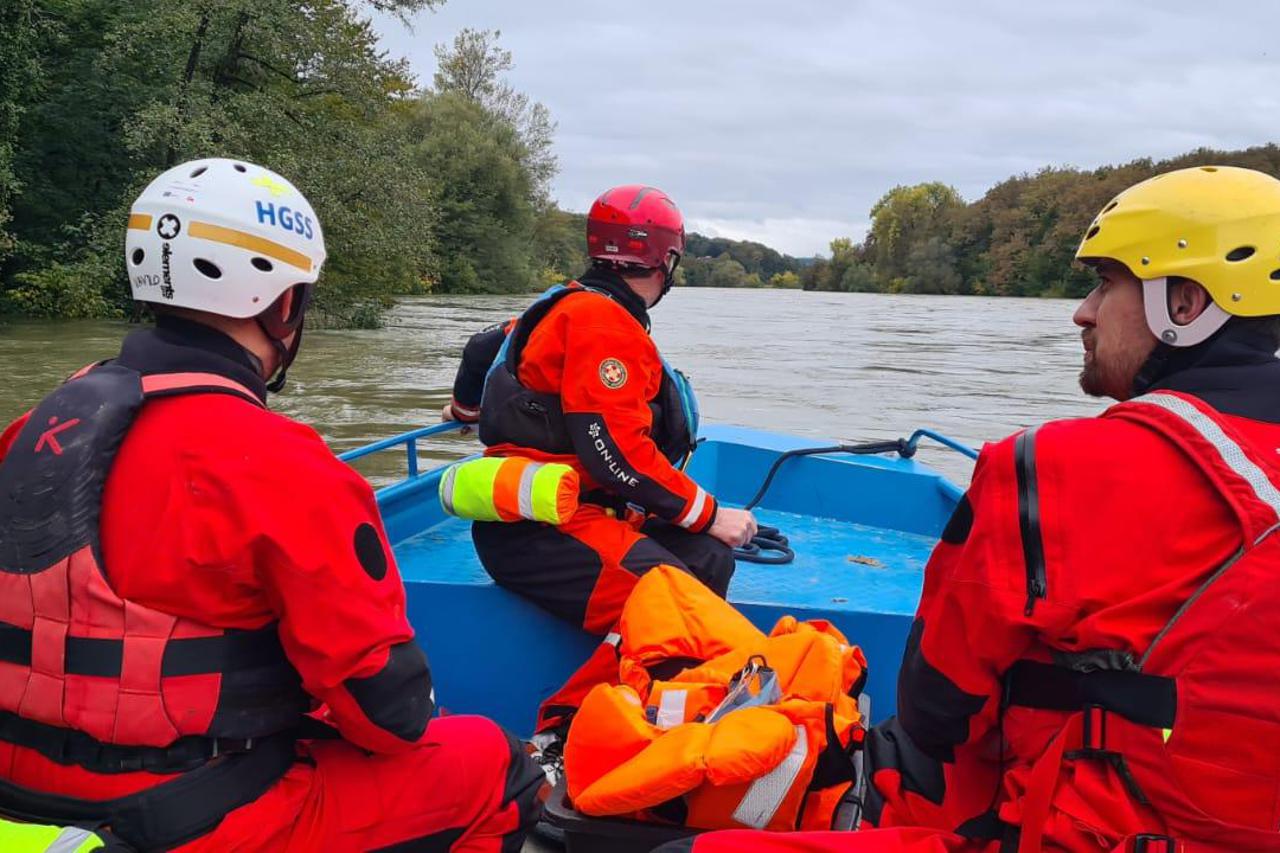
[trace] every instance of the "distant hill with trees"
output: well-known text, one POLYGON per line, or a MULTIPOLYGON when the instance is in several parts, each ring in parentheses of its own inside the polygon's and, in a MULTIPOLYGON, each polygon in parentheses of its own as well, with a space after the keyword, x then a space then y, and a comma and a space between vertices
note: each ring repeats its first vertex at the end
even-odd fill
POLYGON ((976 201, 966 202, 953 187, 936 182, 896 187, 884 195, 871 210, 872 226, 861 244, 846 238, 832 240, 830 258, 819 260, 799 273, 803 289, 812 290, 910 293, 1080 297, 1094 285, 1093 272, 1072 263, 1074 252, 1090 221, 1112 197, 1131 185, 1168 170, 1210 164, 1248 167, 1280 177, 1280 147, 1271 144, 1237 151, 1198 150, 1166 160, 1139 159, 1126 164, 1095 169, 1049 168, 1003 180, 976 201))
MULTIPOLYGON (((558 165, 552 149, 555 124, 546 108, 505 82, 514 60, 496 31, 465 30, 435 48, 439 68, 428 85, 414 80, 405 61, 385 54, 366 15, 371 8, 404 16, 437 6, 444 0, 228 0, 194 3, 153 0, 5 0, 0 5, 0 314, 42 317, 126 316, 131 310, 120 245, 131 199, 162 169, 206 155, 243 158, 280 171, 308 195, 323 223, 329 256, 317 294, 319 319, 335 325, 373 326, 396 296, 417 293, 529 292, 580 273, 586 264, 583 214, 560 210, 549 193, 558 165)), ((1159 171, 1199 164, 1241 165, 1280 175, 1280 147, 1269 145, 1241 151, 1200 150, 1166 161, 1143 160, 1092 170, 1053 168, 1005 179, 972 203, 938 181, 890 189, 871 210, 871 228, 863 240, 834 239, 827 259, 792 258, 760 243, 690 234, 680 275, 683 285, 948 294, 1079 296, 1092 284, 1092 274, 1070 263, 1077 241, 1092 216, 1118 191, 1159 171)))

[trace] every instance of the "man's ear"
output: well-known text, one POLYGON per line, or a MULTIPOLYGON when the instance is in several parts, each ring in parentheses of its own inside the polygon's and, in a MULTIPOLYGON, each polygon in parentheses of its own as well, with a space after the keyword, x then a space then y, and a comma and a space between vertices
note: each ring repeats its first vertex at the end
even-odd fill
POLYGON ((1171 280, 1168 289, 1168 296, 1170 316, 1179 325, 1187 325, 1200 316, 1212 301, 1204 287, 1197 283, 1188 279, 1171 280))

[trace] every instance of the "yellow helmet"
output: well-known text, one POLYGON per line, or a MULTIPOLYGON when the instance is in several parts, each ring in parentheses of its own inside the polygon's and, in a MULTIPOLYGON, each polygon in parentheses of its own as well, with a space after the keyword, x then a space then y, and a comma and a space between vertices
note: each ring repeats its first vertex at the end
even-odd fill
POLYGON ((1232 315, 1244 317, 1280 315, 1280 180, 1255 170, 1224 166, 1202 166, 1173 171, 1153 177, 1121 192, 1094 218, 1075 255, 1080 260, 1110 259, 1120 262, 1148 285, 1145 290, 1148 321, 1156 335, 1171 344, 1188 346, 1205 339, 1232 315), (1204 287, 1218 308, 1187 326, 1177 326, 1168 316, 1164 280, 1171 276, 1187 277, 1204 287))

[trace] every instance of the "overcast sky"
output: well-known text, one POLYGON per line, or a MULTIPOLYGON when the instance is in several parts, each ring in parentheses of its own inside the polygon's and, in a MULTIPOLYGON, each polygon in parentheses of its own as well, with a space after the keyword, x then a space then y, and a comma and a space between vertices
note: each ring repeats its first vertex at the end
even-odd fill
POLYGON ((411 30, 386 16, 375 19, 388 52, 408 58, 421 84, 429 84, 435 63, 431 48, 464 27, 498 29, 517 63, 508 81, 547 105, 558 124, 556 147, 560 168, 553 193, 564 208, 582 211, 607 186, 635 182, 659 185, 678 202, 694 231, 761 242, 795 255, 823 254, 833 236, 862 237, 871 205, 895 184, 945 180, 971 201, 1003 177, 1049 165, 1091 167, 1146 156, 1161 158, 1201 146, 1237 148, 1280 139, 1280 1, 1056 0, 682 0, 450 0, 441 10, 416 16, 411 30))

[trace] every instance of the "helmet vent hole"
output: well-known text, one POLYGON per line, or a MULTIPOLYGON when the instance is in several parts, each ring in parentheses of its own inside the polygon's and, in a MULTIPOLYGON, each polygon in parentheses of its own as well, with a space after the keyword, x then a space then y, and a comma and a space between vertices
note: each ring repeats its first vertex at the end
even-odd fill
POLYGON ((1095 236, 1100 232, 1100 226, 1094 225, 1087 233, 1085 239, 1086 241, 1093 238, 1095 236))
POLYGON ((1226 256, 1227 262, 1239 262, 1247 259, 1255 253, 1255 248, 1251 246, 1241 246, 1230 251, 1226 256))
POLYGON ((194 267, 202 274, 211 279, 220 279, 222 276, 222 271, 218 266, 207 260, 202 258, 198 258, 193 261, 194 267))
POLYGON ((1201 169, 1203 171, 1212 173, 1218 171, 1218 167, 1208 166, 1202 166, 1201 169))
POLYGON ((1280 269, 1276 269, 1271 272, 1269 278, 1273 281, 1280 281, 1280 269))
POLYGON ((194 178, 198 177, 207 171, 207 166, 200 166, 191 172, 189 177, 194 178))
POLYGON ((145 257, 145 253, 143 249, 139 248, 135 248, 131 254, 131 261, 136 266, 141 264, 145 257))
POLYGON ((265 272, 271 272, 273 269, 273 264, 267 259, 260 257, 255 257, 251 259, 251 264, 260 271, 265 272))
POLYGON ((1106 206, 1102 212, 1107 213, 1114 209, 1118 205, 1118 201, 1113 201, 1106 206))
POLYGON ((236 163, 233 168, 238 172, 243 173, 247 172, 246 167, 242 164, 236 163))

